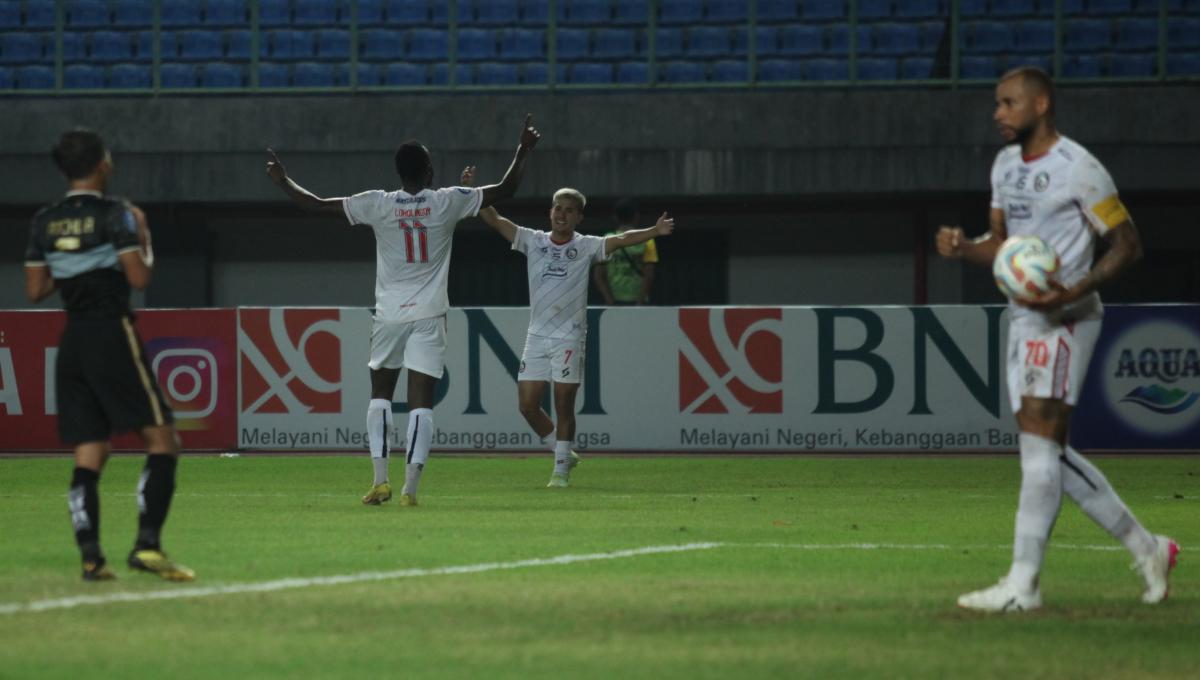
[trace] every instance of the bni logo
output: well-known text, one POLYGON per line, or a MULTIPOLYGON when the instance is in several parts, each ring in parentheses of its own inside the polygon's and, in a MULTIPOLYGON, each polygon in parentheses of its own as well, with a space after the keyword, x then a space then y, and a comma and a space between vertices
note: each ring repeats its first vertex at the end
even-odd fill
POLYGON ((1104 361, 1105 394, 1117 415, 1129 425, 1150 433, 1171 434, 1188 428, 1200 419, 1200 348, 1200 338, 1194 330, 1177 323, 1161 321, 1140 324, 1127 331, 1114 342, 1104 361))
POLYGON ((679 326, 683 334, 679 355, 679 407, 681 413, 712 414, 782 413, 783 403, 782 378, 782 310, 778 308, 714 308, 710 309, 680 309, 679 326))
POLYGON ((270 308, 266 309, 243 309, 239 311, 238 341, 241 369, 241 413, 260 413, 264 414, 341 413, 341 339, 338 333, 341 313, 335 309, 318 310, 270 308))

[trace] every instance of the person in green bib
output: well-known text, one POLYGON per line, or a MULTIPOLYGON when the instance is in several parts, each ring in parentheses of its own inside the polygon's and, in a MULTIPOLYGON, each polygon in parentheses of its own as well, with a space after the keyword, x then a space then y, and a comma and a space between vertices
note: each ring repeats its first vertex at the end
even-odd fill
MULTIPOLYGON (((616 252, 607 262, 596 265, 593 269, 593 280, 607 305, 644 305, 649 303, 649 295, 654 279, 654 271, 658 258, 655 242, 651 239, 641 244, 626 247, 616 252)), ((631 198, 622 198, 613 206, 617 225, 616 230, 608 233, 604 237, 619 235, 629 229, 636 229, 640 216, 638 204, 631 198)))

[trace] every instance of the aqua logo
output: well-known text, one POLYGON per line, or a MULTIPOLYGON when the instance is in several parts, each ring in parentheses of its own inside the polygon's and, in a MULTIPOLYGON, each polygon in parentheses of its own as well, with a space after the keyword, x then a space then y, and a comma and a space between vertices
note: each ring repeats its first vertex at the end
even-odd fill
POLYGON ((1173 434, 1193 426, 1200 417, 1200 337, 1193 328, 1174 322, 1156 321, 1137 325, 1124 332, 1112 345, 1104 362, 1105 395, 1118 417, 1128 425, 1145 432, 1159 434, 1173 434))

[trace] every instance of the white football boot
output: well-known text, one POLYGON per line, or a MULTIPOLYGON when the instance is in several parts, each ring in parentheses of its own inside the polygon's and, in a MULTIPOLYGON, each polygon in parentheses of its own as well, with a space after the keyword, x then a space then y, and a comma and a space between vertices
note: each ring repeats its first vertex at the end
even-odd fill
POLYGON ((1041 607, 1042 603, 1040 592, 1036 590, 1029 592, 1023 591, 1012 585, 1005 579, 1001 579, 996 585, 959 596, 957 603, 959 607, 978 611, 993 612, 1015 612, 1032 610, 1041 607))
POLYGON ((1177 565, 1177 557, 1180 551, 1178 544, 1171 538, 1157 534, 1154 538, 1156 545, 1154 553, 1148 557, 1135 563, 1134 567, 1141 573, 1146 584, 1146 588, 1142 596, 1142 602, 1149 604, 1155 604, 1166 600, 1169 592, 1169 577, 1171 570, 1177 565))

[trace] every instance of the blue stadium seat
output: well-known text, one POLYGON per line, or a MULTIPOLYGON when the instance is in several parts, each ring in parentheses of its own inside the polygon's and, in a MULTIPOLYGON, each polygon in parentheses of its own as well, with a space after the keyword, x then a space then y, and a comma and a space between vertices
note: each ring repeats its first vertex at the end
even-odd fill
POLYGON ((703 3, 696 0, 660 0, 659 7, 659 23, 663 25, 691 25, 702 21, 703 3))
MULTIPOLYGON (((438 63, 433 65, 429 84, 441 86, 449 85, 449 70, 448 63, 438 63)), ((474 83, 474 75, 472 66, 465 64, 458 64, 455 69, 456 81, 458 85, 468 85, 474 83)))
MULTIPOLYGON (((451 0, 431 0, 428 23, 437 26, 448 26, 448 4, 451 0)), ((445 79, 449 76, 446 67, 436 71, 431 74, 431 82, 439 78, 443 78, 443 82, 433 84, 446 84, 445 79)), ((464 0, 459 0, 460 10, 464 0)), ((459 11, 460 19, 464 13, 459 11)), ((467 69, 467 75, 470 75, 470 69, 467 69)))
POLYGON ((632 59, 637 55, 636 34, 633 28, 599 28, 593 32, 593 41, 592 56, 599 59, 632 59))
POLYGON ((801 16, 805 21, 820 20, 832 20, 845 18, 847 11, 845 0, 804 0, 801 4, 801 16))
POLYGON ((803 80, 803 70, 802 63, 796 60, 774 59, 767 59, 758 62, 758 80, 765 82, 796 81, 803 80))
POLYGON ((944 0, 897 0, 895 7, 895 16, 904 19, 924 19, 942 17, 948 17, 948 6, 944 0))
POLYGON ((980 21, 965 24, 965 51, 972 53, 984 53, 989 54, 1009 51, 1013 46, 1013 38, 1008 24, 999 22, 987 21, 980 21))
POLYGON ((1200 53, 1193 52, 1191 53, 1169 53, 1167 59, 1167 74, 1173 76, 1200 75, 1200 53))
POLYGON ((1117 21, 1117 31, 1116 48, 1123 50, 1143 50, 1156 49, 1158 42, 1158 19, 1146 18, 1124 18, 1117 21))
POLYGON ((64 89, 101 89, 105 87, 105 68, 86 64, 72 64, 64 67, 63 84, 64 89))
POLYGON ((928 21, 920 24, 920 50, 925 53, 934 52, 938 50, 944 40, 947 29, 947 23, 943 21, 928 21))
POLYGON ((1131 0, 1086 0, 1086 10, 1089 15, 1118 15, 1129 14, 1133 9, 1131 0))
POLYGON ((569 61, 587 57, 590 53, 590 32, 586 29, 561 28, 557 31, 556 42, 556 55, 558 59, 569 61))
POLYGON ((258 75, 258 86, 264 88, 287 88, 290 84, 290 68, 285 64, 269 62, 259 62, 258 75))
POLYGON ((379 64, 363 62, 357 63, 357 87, 377 87, 382 84, 383 74, 383 68, 379 64))
POLYGON ((333 64, 310 62, 301 62, 294 65, 292 71, 292 85, 296 87, 305 87, 326 88, 335 86, 335 77, 333 64))
POLYGON ((1054 20, 1028 20, 1015 23, 1015 27, 1012 32, 1015 49, 1021 52, 1045 52, 1052 51, 1054 47, 1054 20))
POLYGON ((239 27, 246 26, 249 21, 249 12, 245 0, 208 0, 204 15, 204 23, 209 26, 224 26, 239 27))
POLYGON ((637 26, 647 26, 650 10, 648 0, 616 0, 613 16, 613 23, 618 25, 637 26))
POLYGON ((857 7, 859 20, 883 19, 890 18, 892 11, 891 0, 858 0, 857 7))
POLYGON ((44 55, 44 42, 41 34, 19 33, 2 33, 0 37, 0 63, 29 63, 41 61, 44 55))
MULTIPOLYGON (((252 41, 251 31, 244 29, 233 29, 225 32, 226 46, 226 59, 233 61, 247 61, 251 59, 252 41)), ((269 56, 269 48, 265 35, 260 37, 259 48, 259 58, 265 58, 269 56)))
MULTIPOLYGON (((56 23, 55 12, 55 6, 53 2, 43 1, 28 2, 25 7, 25 16, 23 24, 25 28, 42 28, 53 29, 56 23)), ((28 75, 32 82, 36 82, 38 75, 28 75)), ((17 80, 19 88, 21 81, 21 72, 18 71, 17 80)))
POLYGON ((706 81, 705 66, 701 63, 693 61, 672 61, 661 64, 659 81, 667 83, 702 83, 706 81))
MULTIPOLYGON (((429 7, 426 0, 388 0, 386 7, 386 20, 388 25, 406 24, 417 25, 426 23, 429 18, 429 7)), ((425 83, 424 73, 422 73, 421 85, 425 83)), ((391 84, 416 84, 414 83, 387 83, 391 84)), ((385 74, 385 82, 387 77, 385 74)))
POLYGON ((897 79, 899 64, 896 59, 888 58, 863 58, 856 61, 858 80, 876 81, 893 80, 897 79))
POLYGON ((294 36, 297 32, 291 29, 274 29, 263 32, 259 39, 267 44, 270 58, 281 61, 306 59, 309 55, 302 53, 295 56, 295 43, 294 36))
POLYGON ((476 83, 483 85, 514 85, 520 83, 520 77, 519 70, 516 64, 500 62, 485 62, 478 64, 476 71, 476 83))
MULTIPOLYGON (((536 26, 548 26, 549 8, 548 0, 522 0, 519 22, 521 25, 536 26)), ((522 79, 525 77, 523 72, 522 79)))
POLYGON ((607 84, 613 82, 613 65, 606 63, 582 62, 572 65, 568 73, 568 82, 576 84, 607 84))
MULTIPOLYGON (((762 56, 773 56, 780 53, 780 43, 779 39, 780 27, 770 25, 768 26, 757 26, 755 33, 755 43, 756 54, 762 56)), ((747 34, 745 30, 739 29, 734 31, 734 42, 733 53, 739 55, 746 55, 748 50, 747 39, 747 34)))
POLYGON ((802 24, 798 25, 787 25, 779 28, 778 37, 779 53, 786 55, 811 55, 822 54, 825 50, 824 37, 825 31, 817 26, 802 24))
POLYGON ((316 57, 321 60, 328 61, 341 61, 348 60, 350 55, 350 36, 349 31, 341 29, 324 29, 316 31, 316 57))
MULTIPOLYGON (((136 32, 136 53, 135 60, 143 62, 153 61, 155 33, 150 30, 136 32)), ((177 58, 179 53, 177 33, 163 30, 160 34, 160 56, 162 61, 169 61, 177 58)))
POLYGON ((491 29, 474 29, 464 28, 458 30, 457 56, 460 61, 482 61, 495 59, 497 55, 497 44, 495 31, 491 29))
POLYGON ((901 60, 899 77, 905 80, 928 79, 933 77, 933 71, 934 59, 927 57, 909 57, 901 60))
MULTIPOLYGON (((743 23, 747 20, 748 12, 748 0, 708 0, 706 7, 706 19, 709 23, 726 24, 724 25, 743 23)), ((744 73, 740 80, 745 80, 744 73)), ((716 74, 714 69, 714 80, 716 74)))
MULTIPOLYGON (((87 59, 87 41, 90 34, 86 32, 64 32, 62 38, 62 54, 64 62, 83 61, 87 59)), ((45 48, 45 53, 48 59, 52 58, 56 48, 53 36, 48 36, 48 41, 45 48)))
POLYGON ((1000 74, 1001 66, 996 57, 988 55, 964 56, 960 59, 959 76, 966 79, 992 79, 1000 74))
POLYGON ((196 30, 182 32, 180 42, 180 51, 179 55, 181 59, 191 61, 215 61, 224 57, 224 35, 218 31, 196 30))
MULTIPOLYGON (((65 22, 68 27, 75 28, 98 28, 107 27, 111 22, 108 4, 97 0, 76 0, 65 5, 65 22)), ((103 80, 103 74, 101 74, 101 83, 103 80)))
POLYGON ((0 91, 5 91, 13 89, 14 83, 14 75, 12 70, 8 67, 0 66, 0 91))
MULTIPOLYGON (((336 25, 338 21, 338 8, 334 0, 295 0, 293 7, 293 24, 300 26, 318 26, 327 27, 336 25)), ((293 82, 297 79, 296 69, 293 69, 293 82)), ((333 79, 332 69, 328 75, 333 79)))
POLYGON ((1064 34, 1064 48, 1069 51, 1094 51, 1106 49, 1111 45, 1112 23, 1108 20, 1076 19, 1068 19, 1066 23, 1064 34))
POLYGON ((623 84, 640 84, 649 82, 649 71, 647 62, 634 62, 623 62, 617 65, 616 70, 616 82, 623 84))
POLYGON ((843 59, 815 59, 805 62, 804 69, 805 79, 817 81, 839 81, 848 79, 848 62, 843 59))
POLYGON ((1172 17, 1168 23, 1168 45, 1169 51, 1181 48, 1200 48, 1200 18, 1195 19, 1179 17, 1172 17))
POLYGON ((145 64, 127 63, 118 63, 111 68, 109 76, 109 87, 115 89, 141 89, 150 88, 153 83, 151 68, 145 64))
POLYGON ((612 9, 611 4, 608 0, 558 0, 559 14, 558 18, 563 22, 574 25, 597 25, 606 24, 610 21, 612 9))
POLYGON ((1037 8, 1035 0, 991 0, 990 10, 990 14, 994 16, 1028 16, 1033 15, 1037 12, 1037 8))
POLYGON ((445 30, 437 29, 414 29, 409 32, 407 58, 419 61, 442 61, 447 59, 449 54, 448 35, 445 30))
POLYGON ((765 23, 782 23, 794 21, 799 18, 799 6, 797 0, 759 0, 757 8, 757 21, 765 23))
POLYGON ((384 85, 408 86, 417 85, 424 85, 429 82, 427 68, 414 64, 389 64, 383 79, 384 85))
MULTIPOLYGON (((385 0, 356 0, 356 4, 352 3, 345 8, 344 23, 348 24, 351 16, 351 9, 357 13, 356 17, 359 27, 371 27, 385 24, 385 0)), ((364 85, 363 75, 373 78, 372 85, 378 85, 383 73, 377 68, 373 66, 367 69, 359 69, 359 84, 364 85)))
POLYGON ((1103 61, 1101 56, 1088 54, 1068 55, 1064 57, 1062 68, 1062 76, 1069 78, 1098 78, 1103 76, 1103 61))
POLYGON ((196 87, 197 83, 196 65, 188 63, 163 63, 160 67, 160 83, 163 88, 191 88, 196 87))
POLYGON ((655 32, 655 51, 657 59, 668 59, 680 57, 683 53, 683 31, 678 28, 669 27, 665 28, 657 28, 655 32))
POLYGON ((259 23, 260 27, 271 27, 286 26, 291 24, 291 13, 290 0, 259 0, 259 23))
POLYGON ((236 65, 222 62, 203 64, 199 69, 200 77, 200 86, 206 88, 240 88, 244 86, 244 77, 242 68, 236 65))
POLYGON ((711 76, 710 80, 713 82, 748 82, 748 62, 743 60, 718 60, 713 63, 711 69, 711 76))
MULTIPOLYGON (((902 55, 916 53, 920 50, 920 27, 916 24, 896 24, 887 23, 875 25, 873 33, 873 46, 871 51, 876 54, 895 55, 902 55)), ((867 52, 861 46, 860 51, 867 52)))
POLYGON ((725 56, 731 53, 731 44, 728 30, 722 27, 701 26, 693 28, 688 31, 688 38, 685 53, 689 58, 711 58, 725 56))
POLYGON ((1157 74, 1157 55, 1149 53, 1140 54, 1127 54, 1113 55, 1109 63, 1109 76, 1116 77, 1150 77, 1157 74))
POLYGON ((370 29, 364 31, 360 34, 361 58, 366 60, 385 61, 392 61, 401 59, 404 55, 404 34, 400 31, 385 29, 370 29))
POLYGON ((137 28, 151 26, 153 22, 153 6, 151 0, 117 0, 114 6, 114 14, 113 25, 118 27, 137 28))
POLYGON ((201 25, 202 5, 201 0, 162 0, 160 20, 162 27, 192 27, 201 25))
POLYGON ((540 29, 527 29, 520 28, 500 31, 499 40, 499 58, 503 60, 524 61, 543 59, 545 55, 545 48, 546 42, 545 31, 540 29))
POLYGON ((960 16, 965 18, 986 16, 988 10, 986 0, 959 0, 960 3, 959 8, 960 16))
MULTIPOLYGON (((21 25, 21 6, 17 0, 0 0, 0 30, 7 30, 19 28, 21 25)), ((0 89, 10 89, 12 76, 11 71, 5 70, 5 74, 8 76, 9 88, 0 84, 0 89)))
MULTIPOLYGON (((1159 0, 1134 0, 1133 12, 1140 14, 1157 14, 1159 10, 1159 0)), ((1167 0, 1167 6, 1168 12, 1176 12, 1184 8, 1184 0, 1167 0)))
MULTIPOLYGON (((490 26, 509 26, 517 23, 519 16, 519 7, 518 0, 485 0, 476 5, 476 24, 490 26)), ((489 72, 489 76, 494 75, 489 72)))
POLYGON ((122 32, 104 31, 97 31, 92 34, 91 47, 91 59, 97 62, 106 63, 128 61, 134 59, 134 46, 131 34, 122 32))
MULTIPOLYGON (((847 25, 833 25, 826 30, 827 44, 826 53, 837 55, 849 54, 849 30, 847 25)), ((857 29, 857 49, 858 53, 868 52, 873 49, 871 26, 859 25, 857 29)))
MULTIPOLYGON (((521 75, 522 83, 527 84, 547 84, 549 71, 546 63, 542 62, 531 62, 523 65, 521 69, 521 75)), ((565 78, 565 66, 559 63, 558 68, 558 77, 556 82, 562 82, 565 78)))
POLYGON ((53 89, 55 85, 55 78, 53 68, 41 65, 29 65, 19 67, 15 70, 16 74, 15 78, 16 90, 36 90, 53 89))

